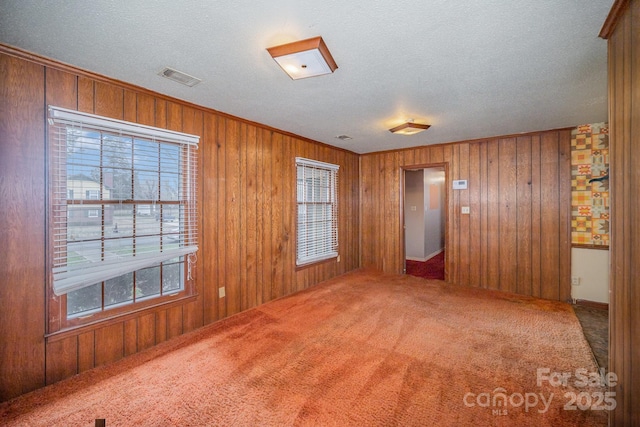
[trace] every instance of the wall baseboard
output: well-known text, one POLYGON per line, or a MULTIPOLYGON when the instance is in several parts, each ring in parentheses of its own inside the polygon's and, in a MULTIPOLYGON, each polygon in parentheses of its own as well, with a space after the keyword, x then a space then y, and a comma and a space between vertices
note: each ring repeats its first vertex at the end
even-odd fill
POLYGON ((608 311, 609 305, 608 303, 604 303, 585 300, 580 299, 576 299, 573 303, 577 305, 594 308, 608 311))
POLYGON ((425 262, 441 253, 446 249, 443 248, 430 254, 423 258, 414 257, 410 257, 408 256, 404 259, 411 261, 425 262))

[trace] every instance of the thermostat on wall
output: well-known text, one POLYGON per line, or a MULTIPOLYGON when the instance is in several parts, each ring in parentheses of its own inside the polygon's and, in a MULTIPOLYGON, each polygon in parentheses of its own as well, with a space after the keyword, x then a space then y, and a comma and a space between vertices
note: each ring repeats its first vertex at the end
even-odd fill
POLYGON ((453 183, 453 189, 456 190, 462 190, 467 189, 467 180, 454 180, 453 183))

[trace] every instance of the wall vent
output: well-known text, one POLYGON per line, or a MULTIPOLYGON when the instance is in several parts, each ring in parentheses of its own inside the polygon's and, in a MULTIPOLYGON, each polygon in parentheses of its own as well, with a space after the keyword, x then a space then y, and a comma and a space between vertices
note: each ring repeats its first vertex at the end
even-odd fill
POLYGON ((187 86, 192 87, 201 82, 201 79, 199 79, 183 72, 174 69, 169 67, 165 67, 165 68, 157 74, 161 76, 182 84, 187 86))

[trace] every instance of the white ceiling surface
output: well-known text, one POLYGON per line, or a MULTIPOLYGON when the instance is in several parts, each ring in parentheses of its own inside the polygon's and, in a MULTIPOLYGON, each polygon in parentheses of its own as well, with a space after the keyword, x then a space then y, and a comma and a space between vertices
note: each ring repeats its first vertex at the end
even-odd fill
POLYGON ((480 1, 336 0, 209 1, 173 0, 58 0, 0 0, 0 42, 45 56, 177 98, 355 152, 362 153, 571 126, 607 120, 607 43, 597 36, 614 0, 484 0, 480 1), (266 47, 321 35, 339 66, 333 74, 294 81, 289 78, 268 54, 266 47), (156 75, 167 65, 202 79, 193 89, 156 75), (413 136, 393 135, 387 130, 409 118, 433 125, 429 130, 413 136), (334 136, 350 135, 354 139, 342 142, 334 136))

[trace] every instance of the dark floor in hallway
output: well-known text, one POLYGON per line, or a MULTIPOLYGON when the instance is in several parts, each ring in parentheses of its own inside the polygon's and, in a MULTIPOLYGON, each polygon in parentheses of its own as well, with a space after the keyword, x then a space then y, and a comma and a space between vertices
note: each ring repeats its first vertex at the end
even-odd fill
POLYGON ((609 328, 608 321, 608 310, 578 305, 573 305, 574 310, 578 318, 583 329, 584 334, 590 346, 600 368, 608 369, 608 332, 609 328))
POLYGON ((406 274, 407 274, 428 279, 444 280, 445 276, 444 265, 445 253, 443 251, 424 262, 408 260, 406 260, 406 274))

